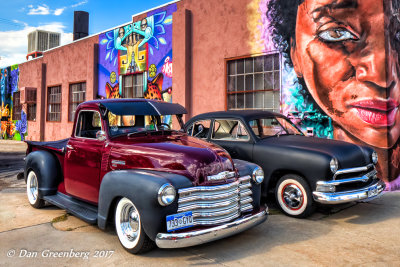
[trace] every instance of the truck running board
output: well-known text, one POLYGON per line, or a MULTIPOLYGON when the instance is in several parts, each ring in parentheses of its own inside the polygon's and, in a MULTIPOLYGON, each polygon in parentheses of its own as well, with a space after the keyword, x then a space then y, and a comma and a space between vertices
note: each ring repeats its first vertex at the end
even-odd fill
POLYGON ((44 196, 43 199, 56 206, 63 209, 88 223, 93 224, 97 224, 97 219, 98 211, 97 207, 71 197, 64 194, 58 192, 58 193, 54 195, 44 196))

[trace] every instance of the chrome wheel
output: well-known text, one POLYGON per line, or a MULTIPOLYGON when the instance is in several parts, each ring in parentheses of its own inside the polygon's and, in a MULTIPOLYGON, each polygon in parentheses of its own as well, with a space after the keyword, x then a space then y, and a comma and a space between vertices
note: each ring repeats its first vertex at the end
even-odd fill
POLYGON ((115 219, 115 224, 117 233, 121 243, 125 248, 130 249, 134 248, 138 243, 141 233, 141 227, 140 214, 135 206, 130 200, 126 198, 122 198, 118 203, 116 210, 115 219))
POLYGON ((28 199, 31 205, 35 205, 37 203, 38 199, 38 182, 36 174, 32 171, 30 171, 27 178, 27 193, 28 199))
POLYGON ((282 196, 281 196, 284 201, 285 205, 291 209, 295 210, 300 208, 302 205, 304 201, 304 196, 302 190, 295 184, 288 184, 283 188, 282 192, 282 196))

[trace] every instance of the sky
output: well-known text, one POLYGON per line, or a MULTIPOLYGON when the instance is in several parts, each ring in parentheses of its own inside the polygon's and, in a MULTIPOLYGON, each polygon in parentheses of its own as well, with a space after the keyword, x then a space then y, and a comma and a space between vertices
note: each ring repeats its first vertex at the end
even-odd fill
POLYGON ((74 11, 84 11, 89 12, 89 35, 98 33, 131 21, 134 15, 155 7, 171 2, 173 0, 120 0, 116 1, 108 0, 9 0, 0 0, 0 68, 24 62, 27 52, 28 41, 27 37, 28 33, 38 29, 53 31, 61 33, 61 45, 72 42, 73 36, 73 17, 74 11))

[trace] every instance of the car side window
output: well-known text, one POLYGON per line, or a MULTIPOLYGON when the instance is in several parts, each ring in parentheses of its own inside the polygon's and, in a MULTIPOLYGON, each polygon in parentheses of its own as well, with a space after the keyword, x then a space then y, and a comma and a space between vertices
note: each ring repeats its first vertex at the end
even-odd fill
POLYGON ((75 135, 76 137, 87 138, 91 138, 96 139, 96 134, 97 132, 102 130, 100 115, 98 112, 94 111, 80 111, 76 126, 75 135))
POLYGON ((250 139, 246 129, 242 123, 240 121, 236 120, 232 120, 228 119, 224 120, 220 119, 218 119, 214 121, 214 126, 212 135, 212 139, 215 140, 241 141, 247 141, 250 139))
POLYGON ((188 134, 199 138, 206 139, 208 135, 208 133, 210 129, 211 124, 211 120, 207 119, 209 120, 202 120, 194 122, 188 129, 187 132, 188 134))

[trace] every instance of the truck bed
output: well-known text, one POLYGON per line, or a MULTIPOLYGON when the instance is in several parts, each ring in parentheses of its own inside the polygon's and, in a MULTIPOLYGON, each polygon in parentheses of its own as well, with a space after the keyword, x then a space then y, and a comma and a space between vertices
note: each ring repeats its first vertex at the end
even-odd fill
POLYGON ((69 138, 68 138, 60 140, 44 142, 32 141, 26 141, 27 145, 28 143, 28 148, 29 152, 36 150, 42 148, 51 150, 59 152, 64 153, 65 151, 66 146, 69 140, 69 138), (34 146, 36 149, 33 149, 34 146))

